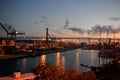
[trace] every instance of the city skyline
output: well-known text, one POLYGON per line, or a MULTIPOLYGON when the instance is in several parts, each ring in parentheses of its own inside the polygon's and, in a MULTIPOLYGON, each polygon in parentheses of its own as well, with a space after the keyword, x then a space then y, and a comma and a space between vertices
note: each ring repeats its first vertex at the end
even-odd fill
MULTIPOLYGON (((21 31, 27 33, 25 34, 33 33, 37 31, 40 31, 46 28, 53 29, 56 31, 60 31, 62 33, 72 35, 74 34, 76 36, 90 36, 86 33, 91 33, 93 37, 95 35, 97 35, 98 36, 100 32, 100 29, 104 31, 101 32, 105 35, 107 31, 107 30, 112 31, 116 31, 116 33, 119 33, 120 31, 120 9, 119 11, 120 6, 120 4, 119 6, 120 1, 116 0, 93 0, 10 0, 1 0, 0 3, 0 11, 1 9, 0 18, 0 22, 12 25, 17 31, 21 31), (92 34, 91 32, 92 30, 92 34)), ((110 36, 114 33, 110 32, 108 37, 112 37, 110 36)), ((115 35, 118 37, 119 37, 119 35, 115 35)))

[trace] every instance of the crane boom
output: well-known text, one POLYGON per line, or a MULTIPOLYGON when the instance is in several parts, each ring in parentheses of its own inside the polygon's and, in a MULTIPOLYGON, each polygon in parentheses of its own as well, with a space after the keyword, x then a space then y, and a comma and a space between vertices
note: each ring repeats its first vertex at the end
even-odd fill
POLYGON ((2 27, 7 34, 8 35, 12 35, 10 36, 15 35, 22 35, 26 33, 20 33, 16 31, 13 27, 9 26, 8 29, 0 22, 1 27, 2 27))
POLYGON ((13 27, 9 25, 10 26, 6 27, 0 22, 0 25, 4 30, 7 34, 6 43, 9 44, 10 39, 9 38, 9 34, 11 38, 14 39, 15 45, 16 43, 16 35, 22 35, 26 33, 20 33, 16 31, 13 27))
POLYGON ((7 29, 6 29, 2 23, 0 23, 1 27, 4 29, 7 34, 9 33, 7 29))

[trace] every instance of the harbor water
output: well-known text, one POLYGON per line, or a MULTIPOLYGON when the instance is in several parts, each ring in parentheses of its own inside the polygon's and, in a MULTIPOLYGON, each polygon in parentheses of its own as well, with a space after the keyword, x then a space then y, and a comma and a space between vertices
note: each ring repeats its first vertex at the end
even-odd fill
POLYGON ((14 73, 12 72, 19 71, 22 73, 31 72, 32 69, 36 67, 41 63, 43 64, 46 63, 52 64, 56 66, 60 66, 64 69, 67 70, 72 69, 76 69, 80 71, 81 72, 87 71, 90 69, 88 68, 83 67, 79 64, 84 64, 90 66, 99 66, 97 65, 105 63, 106 59, 105 61, 104 58, 101 58, 101 59, 96 55, 98 55, 98 50, 85 50, 79 49, 75 49, 73 50, 61 52, 52 53, 39 56, 26 58, 11 60, 5 61, 1 63, 0 64, 0 76, 6 76, 11 75, 14 73), (100 61, 101 60, 101 63, 100 61))

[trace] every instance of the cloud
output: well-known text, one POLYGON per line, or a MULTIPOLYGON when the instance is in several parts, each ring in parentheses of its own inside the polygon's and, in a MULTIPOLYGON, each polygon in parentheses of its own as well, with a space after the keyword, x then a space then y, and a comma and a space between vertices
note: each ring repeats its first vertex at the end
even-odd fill
POLYGON ((119 33, 120 31, 120 27, 114 29, 110 32, 113 33, 119 33))
POLYGON ((101 32, 102 33, 106 33, 108 30, 109 32, 113 31, 113 26, 109 25, 95 25, 95 26, 91 28, 92 35, 93 34, 99 34, 101 32))
POLYGON ((116 27, 116 29, 114 26, 110 25, 95 25, 95 26, 90 29, 91 30, 87 30, 85 31, 89 34, 93 34, 91 35, 96 34, 100 34, 100 32, 103 33, 107 33, 107 30, 109 34, 111 34, 115 32, 115 33, 119 33, 120 31, 120 27, 116 27))
POLYGON ((38 20, 37 18, 33 23, 37 25, 40 23, 42 23, 46 24, 48 21, 48 17, 44 16, 40 16, 39 18, 38 16, 38 20))
POLYGON ((69 24, 69 20, 67 19, 64 26, 62 27, 67 28, 69 24))
POLYGON ((84 30, 80 28, 73 27, 71 28, 66 28, 68 29, 74 31, 72 32, 77 32, 81 34, 85 33, 84 32, 84 30))
POLYGON ((67 18, 63 27, 64 28, 70 30, 74 32, 76 32, 80 34, 83 34, 84 32, 84 30, 80 28, 73 27, 69 28, 68 26, 69 24, 69 20, 67 18))
POLYGON ((49 20, 48 19, 46 16, 40 16, 40 22, 45 23, 49 20))
POLYGON ((39 16, 41 17, 37 17, 39 18, 33 22, 35 25, 42 24, 44 26, 49 27, 53 27, 54 25, 50 23, 47 16, 39 16))
POLYGON ((69 30, 70 30, 74 32, 76 32, 80 34, 84 34, 85 32, 89 35, 93 35, 100 34, 100 32, 103 33, 107 33, 108 30, 109 34, 111 34, 115 32, 115 33, 119 33, 120 31, 120 27, 115 28, 113 25, 102 25, 98 24, 92 27, 90 28, 92 29, 86 30, 80 28, 74 27, 69 27, 71 28, 68 27, 69 23, 69 22, 68 18, 65 22, 64 26, 62 27, 69 30))
POLYGON ((109 17, 109 20, 115 21, 119 21, 120 19, 120 17, 109 17))
POLYGON ((40 16, 40 22, 44 24, 44 26, 48 27, 52 27, 55 26, 51 23, 49 22, 51 21, 49 21, 47 16, 40 16))
POLYGON ((47 19, 47 17, 45 16, 39 16, 43 19, 47 19))

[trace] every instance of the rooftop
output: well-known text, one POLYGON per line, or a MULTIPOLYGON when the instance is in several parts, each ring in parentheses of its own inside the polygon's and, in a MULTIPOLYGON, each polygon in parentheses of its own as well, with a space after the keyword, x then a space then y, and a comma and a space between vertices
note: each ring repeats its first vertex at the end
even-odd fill
MULTIPOLYGON (((19 75, 21 74, 19 74, 11 76, 0 77, 0 80, 24 80, 33 79, 37 76, 33 73, 25 73, 23 74, 19 75)), ((18 73, 17 71, 16 73, 18 73)))

